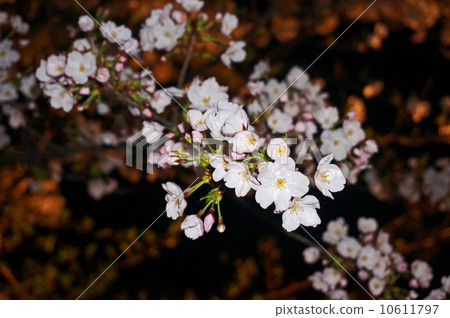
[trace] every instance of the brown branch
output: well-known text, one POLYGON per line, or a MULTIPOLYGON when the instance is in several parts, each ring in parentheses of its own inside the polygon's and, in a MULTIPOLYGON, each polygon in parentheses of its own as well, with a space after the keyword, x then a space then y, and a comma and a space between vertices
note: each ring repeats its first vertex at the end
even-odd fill
POLYGON ((294 296, 298 293, 302 291, 304 291, 310 288, 311 286, 311 282, 307 280, 303 280, 303 281, 293 283, 277 290, 274 290, 264 295, 263 294, 263 299, 268 300, 282 299, 286 299, 290 298, 294 296))

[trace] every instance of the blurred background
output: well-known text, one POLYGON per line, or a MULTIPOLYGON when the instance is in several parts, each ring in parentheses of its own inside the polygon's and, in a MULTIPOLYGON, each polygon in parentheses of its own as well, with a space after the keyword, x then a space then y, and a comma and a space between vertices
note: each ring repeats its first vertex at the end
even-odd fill
MULTIPOLYGON (((358 216, 374 216, 391 236, 394 247, 409 259, 422 258, 433 266, 436 286, 441 276, 449 274, 450 210, 449 184, 443 181, 444 195, 430 195, 428 178, 422 177, 427 170, 434 169, 438 176, 443 166, 448 165, 450 145, 450 1, 426 0, 378 0, 330 49, 307 73, 329 93, 329 100, 344 112, 353 110, 366 129, 366 134, 378 142, 380 151, 373 161, 374 167, 356 184, 336 195, 334 201, 323 200, 319 214, 323 224, 310 231, 318 239, 329 221, 342 215, 354 230, 358 216)), ((13 132, 13 140, 21 140, 11 152, 0 151, 0 299, 74 299, 166 208, 161 182, 172 180, 187 186, 193 179, 192 172, 174 167, 148 175, 124 165, 110 176, 118 181, 118 191, 95 200, 88 192, 86 180, 95 173, 95 153, 90 149, 50 149, 34 132, 23 128, 13 132)), ((93 299, 297 299, 322 298, 321 294, 313 292, 307 279, 316 268, 304 263, 301 253, 307 246, 281 228, 280 216, 262 209, 251 199, 239 198, 226 194, 223 209, 227 229, 223 234, 213 231, 206 237, 193 242, 182 235, 179 222, 162 217, 82 297, 93 299)), ((239 1, 206 0, 205 10, 212 16, 218 11, 235 13, 239 19, 239 26, 234 34, 247 42, 247 59, 230 70, 222 64, 194 59, 188 73, 188 81, 198 74, 217 77, 220 84, 230 86, 230 95, 240 94, 254 65, 261 60, 271 61, 271 76, 282 78, 294 64, 307 68, 372 2, 363 0, 257 0, 239 1)), ((83 12, 74 1, 40 0, 0 0, 1 10, 21 15, 30 25, 30 44, 21 49, 21 68, 36 68, 42 58, 66 49, 72 41, 68 34, 83 12)), ((132 28, 134 35, 153 9, 163 7, 167 1, 130 0, 80 1, 88 11, 107 10, 110 19, 132 28)), ((176 59, 163 62, 156 53, 143 55, 142 65, 150 67, 158 81, 164 84, 175 83, 179 72, 176 59)), ((51 110, 43 98, 38 107, 47 109, 40 121, 42 135, 58 143, 58 134, 69 119, 51 110)), ((86 122, 82 114, 71 119, 80 130, 86 122)), ((190 201, 192 211, 202 208, 194 203, 203 193, 197 193, 190 201)), ((353 294, 353 298, 365 298, 364 294, 353 294)))

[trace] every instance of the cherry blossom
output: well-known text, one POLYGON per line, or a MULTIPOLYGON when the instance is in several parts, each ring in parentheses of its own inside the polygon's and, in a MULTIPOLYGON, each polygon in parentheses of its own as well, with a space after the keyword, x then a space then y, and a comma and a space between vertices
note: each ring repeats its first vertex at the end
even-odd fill
POLYGON ((166 208, 166 212, 168 217, 174 219, 174 220, 183 215, 183 213, 187 205, 187 203, 184 197, 184 193, 182 189, 178 185, 173 182, 167 182, 162 185, 163 189, 167 192, 165 199, 167 203, 166 208))
POLYGON ((236 196, 241 197, 245 196, 251 189, 258 189, 259 184, 255 177, 252 176, 249 170, 247 165, 237 162, 232 162, 227 165, 227 170, 224 177, 225 185, 229 188, 234 188, 236 196))
POLYGON ((68 55, 67 64, 65 70, 65 74, 70 77, 78 84, 84 84, 88 81, 88 77, 95 73, 96 69, 97 69, 96 64, 96 59, 94 55, 90 52, 83 54, 77 51, 73 51, 68 55))
POLYGON ((314 179, 316 187, 322 192, 322 194, 333 199, 332 192, 337 192, 343 190, 346 180, 342 172, 339 167, 330 163, 333 159, 333 153, 323 158, 320 161, 315 174, 314 179))
POLYGON ((302 198, 294 198, 292 202, 290 207, 284 212, 282 217, 283 221, 282 227, 289 232, 296 230, 300 225, 309 226, 315 227, 321 223, 321 220, 317 213, 316 209, 320 208, 319 202, 317 198, 311 195, 307 195, 302 198))
POLYGON ((203 235, 204 231, 203 225, 203 221, 196 215, 188 215, 184 220, 181 225, 181 229, 184 230, 185 235, 189 238, 194 240, 198 238, 203 235))
POLYGON ((221 32, 226 35, 229 36, 230 36, 232 31, 236 28, 238 24, 238 20, 236 16, 232 14, 226 12, 222 19, 221 32))
POLYGON ((309 179, 300 172, 295 171, 295 163, 292 158, 288 157, 287 160, 280 159, 273 162, 268 162, 266 167, 264 169, 258 176, 261 186, 257 189, 255 199, 264 209, 274 202, 276 211, 283 211, 289 208, 291 197, 301 197, 308 192, 309 179))

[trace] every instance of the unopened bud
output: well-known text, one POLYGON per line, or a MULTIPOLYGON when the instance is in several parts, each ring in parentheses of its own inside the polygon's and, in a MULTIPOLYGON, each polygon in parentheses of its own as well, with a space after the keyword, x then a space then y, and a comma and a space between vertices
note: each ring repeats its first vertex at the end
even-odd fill
POLYGON ((221 221, 217 227, 217 231, 220 233, 226 232, 225 231, 226 227, 224 223, 222 222, 221 221))

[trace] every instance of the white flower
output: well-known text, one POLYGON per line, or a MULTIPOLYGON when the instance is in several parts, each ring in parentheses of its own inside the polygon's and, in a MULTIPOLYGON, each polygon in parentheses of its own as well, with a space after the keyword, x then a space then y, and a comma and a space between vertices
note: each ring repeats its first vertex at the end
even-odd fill
POLYGON ((282 225, 285 230, 289 232, 296 230, 300 225, 316 227, 317 225, 321 223, 321 220, 317 213, 316 209, 320 208, 319 202, 317 198, 311 195, 307 195, 302 198, 294 198, 289 209, 284 212, 282 216, 283 223, 282 225))
POLYGON ((198 238, 203 235, 204 231, 203 223, 201 219, 195 215, 188 215, 182 223, 181 225, 181 229, 184 230, 185 235, 189 238, 194 240, 198 238))
POLYGON ((446 293, 450 293, 450 275, 446 276, 443 276, 441 279, 442 288, 446 293))
POLYGON ((246 52, 244 49, 245 45, 246 45, 244 41, 239 41, 237 42, 231 42, 229 43, 230 45, 225 52, 221 55, 221 59, 224 64, 229 67, 231 67, 231 62, 243 62, 246 56, 246 52))
POLYGON ((147 143, 151 144, 156 142, 162 137, 164 128, 163 126, 156 122, 150 122, 144 121, 143 124, 142 134, 146 139, 147 143))
POLYGON ((39 92, 39 88, 37 84, 36 78, 34 74, 31 74, 21 79, 20 87, 20 91, 29 99, 34 99, 38 96, 39 92))
POLYGON ((25 126, 25 119, 21 111, 15 107, 12 106, 7 104, 4 104, 2 108, 3 108, 3 113, 8 116, 9 116, 9 118, 8 122, 10 127, 14 129, 25 126))
POLYGON ((385 280, 381 279, 377 277, 373 277, 369 282, 368 284, 369 288, 370 291, 373 296, 378 296, 383 292, 385 285, 385 280))
POLYGON ((68 91, 62 86, 58 84, 49 84, 44 87, 44 94, 50 98, 50 102, 51 106, 57 109, 61 108, 68 113, 73 107, 74 103, 74 99, 72 93, 68 91))
POLYGON ((357 259, 357 266, 361 269, 365 268, 371 271, 374 267, 379 255, 376 249, 370 245, 366 245, 361 249, 357 259))
POLYGON ((317 262, 320 258, 320 256, 321 254, 319 249, 315 247, 308 247, 302 252, 305 263, 309 264, 313 264, 317 262))
POLYGON ((145 24, 145 25, 150 27, 154 26, 159 23, 161 23, 166 20, 170 18, 170 13, 172 10, 173 6, 169 3, 162 9, 158 9, 152 10, 151 15, 150 17, 146 19, 145 24))
POLYGON ((10 17, 10 23, 13 30, 22 35, 28 33, 29 29, 29 24, 23 21, 22 17, 18 15, 15 15, 10 17))
POLYGON ((424 187, 423 191, 425 195, 429 197, 431 203, 436 204, 444 198, 448 193, 450 189, 450 176, 449 169, 444 170, 439 172, 432 167, 428 167, 425 171, 423 175, 423 179, 424 187))
POLYGON ((185 30, 185 26, 181 24, 175 24, 172 20, 168 19, 161 24, 154 25, 153 32, 154 36, 156 40, 154 44, 156 49, 163 49, 167 51, 171 51, 175 46, 179 38, 184 34, 185 30))
POLYGON ((332 288, 330 289, 334 289, 338 283, 342 278, 342 273, 336 269, 332 267, 328 267, 323 270, 323 280, 332 288))
POLYGON ((359 243, 359 241, 352 237, 345 237, 337 244, 336 248, 338 253, 342 256, 347 258, 354 259, 356 258, 361 248, 361 246, 359 243))
POLYGON ((328 297, 332 300, 346 300, 348 299, 348 295, 347 291, 346 291, 342 289, 336 289, 334 290, 333 290, 328 293, 328 297))
POLYGON ((388 264, 389 266, 389 258, 387 257, 382 257, 377 260, 374 266, 372 271, 374 275, 380 278, 382 278, 386 277, 389 273, 388 264))
POLYGON ((0 25, 4 25, 8 23, 8 13, 3 11, 0 11, 0 25))
POLYGON ((210 158, 210 165, 214 168, 215 168, 214 172, 212 173, 212 177, 215 182, 217 182, 223 179, 226 173, 228 164, 232 161, 228 156, 224 155, 211 155, 210 158))
POLYGON ((424 300, 445 300, 446 298, 446 294, 443 290, 439 289, 432 289, 430 293, 424 300))
POLYGON ((261 79, 264 76, 270 72, 270 66, 268 62, 263 60, 260 60, 254 67, 252 74, 249 77, 249 79, 253 81, 261 79))
POLYGON ((204 3, 203 1, 195 0, 177 0, 177 2, 181 4, 186 11, 191 12, 196 12, 200 10, 203 7, 204 3))
POLYGON ((46 70, 47 66, 47 62, 45 60, 41 60, 40 62, 40 66, 36 69, 36 77, 37 77, 39 81, 46 83, 51 81, 53 79, 49 76, 48 75, 46 70))
POLYGON ((64 71, 66 63, 66 57, 62 55, 56 56, 57 55, 52 55, 47 59, 46 68, 46 73, 51 76, 54 77, 58 77, 64 74, 64 71))
POLYGON ((341 239, 347 236, 348 229, 348 225, 345 222, 343 218, 339 218, 334 221, 330 221, 327 225, 327 230, 323 233, 322 237, 323 241, 332 245, 334 245, 338 243, 341 239))
POLYGON ((279 138, 273 138, 275 139, 271 139, 267 147, 267 154, 271 159, 276 160, 276 159, 288 157, 290 153, 290 149, 287 144, 283 139, 279 138))
POLYGON ((321 108, 313 113, 314 117, 319 124, 320 122, 322 129, 327 129, 332 128, 335 123, 339 120, 339 116, 338 111, 336 107, 328 107, 324 108, 321 108))
POLYGON ((304 121, 299 121, 295 124, 294 129, 295 131, 301 133, 302 133, 308 138, 312 138, 313 136, 317 131, 317 127, 314 122, 310 121, 302 122, 304 121))
POLYGON ((186 208, 187 204, 186 200, 184 198, 184 193, 182 189, 178 185, 173 182, 168 182, 163 184, 162 185, 163 189, 167 192, 165 199, 167 203, 166 206, 166 212, 168 217, 174 220, 181 216, 186 208))
POLYGON ((131 38, 131 39, 125 42, 120 49, 120 50, 124 51, 128 54, 131 55, 137 53, 139 50, 139 43, 137 39, 133 38, 131 38))
POLYGON ((288 132, 291 128, 293 120, 291 116, 282 112, 281 110, 277 109, 274 110, 274 111, 267 119, 268 126, 271 128, 274 133, 284 133, 288 132))
POLYGON ((210 129, 212 137, 218 140, 225 140, 236 135, 238 133, 249 128, 249 119, 242 107, 236 104, 224 101, 219 101, 214 107, 209 109, 204 115, 206 119, 206 126, 210 129))
POLYGON ((283 112, 284 112, 292 117, 296 117, 300 110, 300 106, 298 104, 295 100, 290 100, 284 104, 283 108, 283 112))
POLYGON ((340 161, 346 158, 347 154, 350 149, 350 145, 348 140, 342 129, 338 129, 333 131, 329 130, 323 131, 321 135, 321 140, 322 144, 320 148, 320 151, 325 154, 334 154, 334 159, 340 161))
POLYGON ((247 130, 237 133, 230 141, 233 146, 233 151, 238 153, 240 154, 253 152, 260 148, 260 147, 264 141, 263 140, 259 138, 259 136, 254 133, 247 130))
POLYGON ((381 231, 378 234, 376 242, 377 244, 377 248, 383 253, 387 255, 387 254, 391 253, 393 249, 390 243, 389 242, 389 234, 385 232, 381 231))
POLYGON ((258 203, 264 208, 267 208, 270 204, 275 203, 275 211, 283 211, 289 208, 291 197, 301 197, 307 193, 309 189, 309 179, 304 175, 301 172, 295 171, 295 163, 292 158, 288 157, 286 163, 286 159, 280 159, 273 162, 268 162, 263 171, 262 170, 258 176, 258 180, 261 182, 261 186, 257 190, 255 198, 258 203))
POLYGON ((324 293, 328 291, 329 287, 327 283, 324 279, 323 277, 323 273, 318 271, 317 270, 314 274, 308 277, 308 280, 312 282, 312 286, 315 290, 324 292, 324 293))
POLYGON ((192 109, 187 112, 187 117, 190 124, 193 129, 199 131, 204 131, 208 129, 206 125, 206 119, 204 114, 198 110, 192 109))
POLYGON ((154 93, 153 97, 150 101, 150 103, 153 109, 155 109, 158 114, 163 112, 167 106, 171 103, 171 98, 170 96, 166 94, 164 90, 159 90, 154 93))
POLYGON ((252 176, 250 170, 249 172, 248 166, 242 163, 238 162, 232 162, 227 165, 227 170, 224 177, 225 185, 229 188, 234 188, 236 196, 241 197, 245 196, 251 189, 257 189, 259 184, 255 177, 252 176))
POLYGON ((92 31, 94 28, 94 20, 88 16, 86 15, 84 15, 80 17, 78 21, 78 25, 82 31, 87 32, 92 31))
POLYGON ((0 102, 9 102, 14 101, 18 98, 18 94, 16 89, 14 85, 12 83, 8 82, 7 82, 3 84, 0 84, 0 102))
POLYGON ((336 164, 330 164, 333 159, 333 155, 331 154, 321 159, 317 168, 314 178, 315 184, 318 189, 322 192, 322 194, 328 197, 333 198, 331 192, 337 192, 343 190, 346 180, 342 172, 336 164))
POLYGON ((85 84, 88 80, 89 76, 93 75, 97 69, 96 64, 96 59, 94 55, 90 52, 83 54, 76 51, 72 51, 68 56, 67 65, 65 69, 65 74, 70 77, 78 84, 85 84))
POLYGON ((374 218, 370 218, 360 217, 357 222, 357 224, 358 228, 361 233, 369 233, 374 232, 376 231, 378 226, 377 222, 374 218))
POLYGON ((86 38, 81 38, 83 39, 78 39, 74 41, 73 45, 76 50, 82 52, 86 51, 91 49, 91 46, 89 42, 86 38))
POLYGON ((223 16, 222 20, 221 31, 224 35, 230 36, 232 31, 237 27, 238 23, 238 19, 235 15, 228 13, 227 13, 223 16))
POLYGON ((6 39, 0 42, 0 68, 3 69, 7 69, 9 68, 20 59, 20 54, 15 50, 12 47, 13 42, 9 39, 6 39))
POLYGON ((420 287, 423 288, 428 288, 433 277, 432 270, 432 269, 427 262, 420 260, 416 260, 411 263, 411 272, 418 282, 420 287))
POLYGON ((103 23, 102 22, 100 29, 102 36, 106 39, 111 43, 117 43, 121 45, 122 45, 126 42, 131 39, 132 33, 131 35, 131 30, 126 27, 122 25, 121 26, 117 26, 113 21, 108 21, 103 23))
POLYGON ((96 106, 97 113, 100 115, 105 115, 109 113, 110 112, 110 108, 109 105, 104 102, 99 102, 96 106))
POLYGON ((262 112, 262 108, 258 101, 256 100, 254 100, 251 104, 247 106, 248 113, 251 115, 256 115, 262 112))
POLYGON ((207 109, 212 105, 216 104, 220 101, 228 101, 228 94, 224 93, 224 88, 220 87, 218 83, 215 78, 210 78, 202 82, 196 77, 187 91, 187 95, 190 102, 191 103, 190 108, 196 109, 201 111, 205 111, 207 109))
POLYGON ((279 82, 275 79, 270 79, 267 83, 264 89, 265 92, 267 93, 270 100, 272 102, 278 99, 282 93, 286 90, 287 86, 284 82, 279 82))
POLYGON ((295 66, 290 69, 290 70, 286 77, 286 82, 289 84, 287 85, 294 84, 291 86, 300 90, 304 90, 309 82, 309 75, 303 71, 304 70, 298 67, 299 66, 295 66))
POLYGON ((344 120, 343 126, 343 130, 346 136, 350 143, 350 146, 354 146, 364 139, 365 137, 365 133, 363 129, 361 129, 361 122, 357 121, 344 120))

